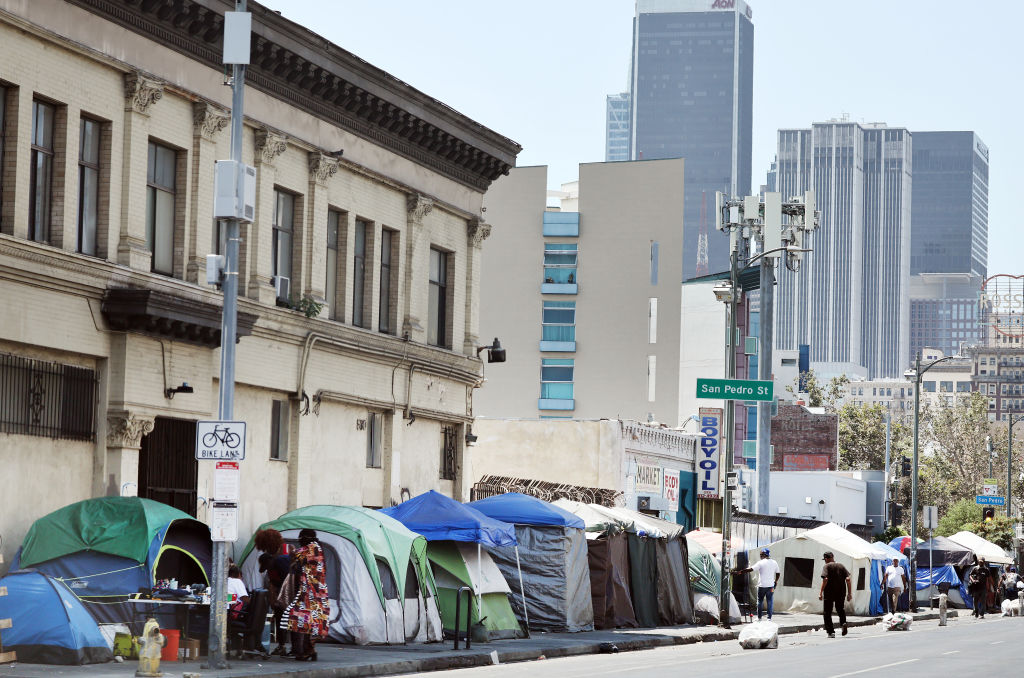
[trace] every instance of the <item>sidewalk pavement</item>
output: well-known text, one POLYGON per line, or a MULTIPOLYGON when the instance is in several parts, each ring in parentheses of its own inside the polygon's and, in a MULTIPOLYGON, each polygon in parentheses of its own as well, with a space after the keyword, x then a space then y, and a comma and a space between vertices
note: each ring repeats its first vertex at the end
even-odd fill
MULTIPOLYGON (((567 633, 535 633, 532 638, 475 643, 468 649, 452 650, 452 640, 441 643, 392 646, 352 646, 324 642, 317 645, 318 662, 298 662, 291 658, 273 657, 266 661, 249 659, 229 661, 231 668, 217 671, 201 668, 203 660, 187 662, 161 662, 163 676, 172 678, 195 674, 205 677, 236 678, 255 676, 262 678, 352 678, 364 676, 381 676, 490 665, 496 660, 501 663, 526 661, 606 652, 610 643, 621 651, 736 639, 744 625, 735 623, 731 629, 708 626, 688 626, 567 633)), ((0 678, 40 678, 58 676, 69 678, 132 678, 137 667, 137 661, 69 667, 20 663, 0 665, 0 678)), ((778 624, 780 634, 802 633, 823 627, 821 615, 797 613, 776 613, 773 621, 778 624)), ((882 617, 849 617, 849 627, 868 626, 878 623, 882 617)), ((938 619, 937 612, 922 611, 913 615, 916 620, 938 619)), ((958 611, 950 610, 950 616, 956 616, 958 611)))

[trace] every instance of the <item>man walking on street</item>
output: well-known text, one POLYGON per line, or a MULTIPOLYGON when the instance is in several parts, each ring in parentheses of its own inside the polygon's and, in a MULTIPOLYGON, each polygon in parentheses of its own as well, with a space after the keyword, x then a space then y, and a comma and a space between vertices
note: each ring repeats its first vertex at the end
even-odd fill
POLYGON ((889 612, 893 613, 897 611, 899 599, 903 591, 909 588, 908 580, 904 569, 899 564, 899 560, 894 558, 891 565, 886 568, 885 573, 885 587, 886 598, 889 603, 889 612))
POLYGON ((757 613, 759 622, 766 607, 767 617, 771 621, 773 614, 773 600, 774 590, 780 577, 781 572, 778 563, 770 557, 770 550, 766 548, 760 551, 760 560, 752 566, 736 572, 741 573, 756 572, 758 576, 757 603, 757 613))
POLYGON ((823 554, 825 565, 821 576, 822 582, 818 599, 823 601, 823 612, 824 626, 829 638, 835 638, 835 631, 832 619, 832 609, 834 605, 838 614, 843 636, 847 635, 848 629, 844 605, 844 601, 852 601, 852 584, 849 571, 841 564, 834 561, 834 555, 830 550, 823 554))

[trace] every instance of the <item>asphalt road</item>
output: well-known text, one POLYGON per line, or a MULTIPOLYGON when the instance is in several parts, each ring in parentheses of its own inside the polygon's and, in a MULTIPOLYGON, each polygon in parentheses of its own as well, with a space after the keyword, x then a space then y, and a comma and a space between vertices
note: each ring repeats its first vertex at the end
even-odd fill
POLYGON ((879 626, 851 628, 848 636, 828 640, 823 631, 781 636, 778 650, 743 650, 736 641, 697 644, 626 653, 582 656, 452 671, 445 675, 466 674, 458 678, 608 678, 624 677, 665 678, 699 674, 716 677, 763 675, 791 678, 844 678, 848 676, 897 675, 901 678, 970 675, 1019 675, 1021 660, 1020 644, 1024 628, 1024 617, 1004 618, 990 614, 984 621, 970 618, 951 619, 947 627, 939 627, 936 621, 920 622, 907 632, 886 632, 879 626))

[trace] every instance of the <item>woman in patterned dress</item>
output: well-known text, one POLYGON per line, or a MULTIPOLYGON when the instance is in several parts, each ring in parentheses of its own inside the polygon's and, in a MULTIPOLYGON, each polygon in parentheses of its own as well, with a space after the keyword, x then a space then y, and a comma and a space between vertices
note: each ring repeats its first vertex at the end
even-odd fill
POLYGON ((326 636, 328 629, 328 594, 325 563, 321 547, 317 539, 315 530, 307 529, 300 530, 299 537, 300 548, 292 554, 292 577, 295 583, 295 594, 285 611, 288 629, 291 633, 293 651, 299 661, 316 660, 315 641, 326 636))

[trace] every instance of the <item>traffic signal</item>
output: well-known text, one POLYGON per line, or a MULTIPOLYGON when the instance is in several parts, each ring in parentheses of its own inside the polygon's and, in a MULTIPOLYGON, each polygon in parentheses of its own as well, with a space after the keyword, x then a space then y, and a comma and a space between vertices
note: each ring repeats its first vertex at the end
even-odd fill
POLYGON ((995 516, 995 512, 994 508, 990 507, 986 507, 983 511, 983 517, 985 522, 993 520, 995 516))
POLYGON ((891 506, 891 520, 893 524, 898 524, 902 522, 902 514, 903 506, 900 504, 892 501, 891 506))
POLYGON ((903 477, 907 477, 911 475, 912 467, 910 458, 903 457, 901 463, 901 474, 903 477))

